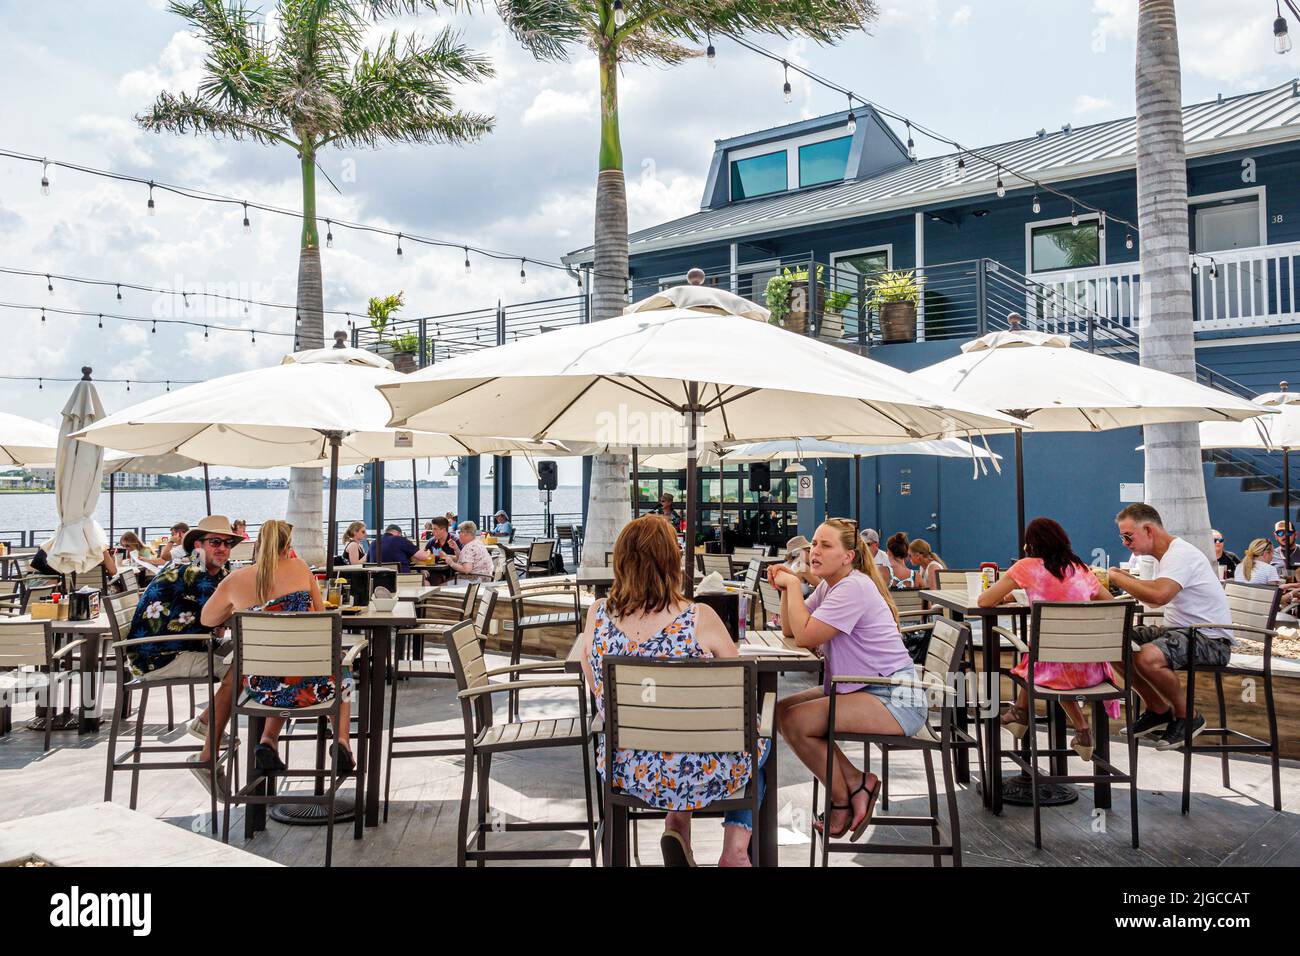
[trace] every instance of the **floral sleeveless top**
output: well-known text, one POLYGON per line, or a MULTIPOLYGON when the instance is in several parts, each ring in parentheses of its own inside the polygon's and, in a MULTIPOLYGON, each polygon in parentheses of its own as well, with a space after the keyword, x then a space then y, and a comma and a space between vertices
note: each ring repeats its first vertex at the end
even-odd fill
MULTIPOLYGON (((265 706, 283 708, 305 707, 332 701, 336 691, 336 680, 332 677, 321 677, 263 676, 245 675, 242 681, 249 701, 265 706)), ((249 610, 282 613, 304 612, 312 610, 311 593, 305 590, 291 592, 249 610)))
MULTIPOLYGON (((742 792, 749 781, 752 768, 751 754, 735 752, 678 753, 620 749, 613 758, 613 785, 657 809, 681 811, 695 810, 742 792)), ((588 663, 593 671, 598 711, 603 715, 602 658, 607 655, 656 658, 711 657, 695 640, 697 605, 691 604, 670 623, 653 636, 639 641, 629 638, 615 625, 606 612, 604 600, 594 606, 596 622, 588 663)), ((597 766, 603 777, 606 768, 605 736, 598 737, 597 766)), ((760 740, 760 754, 764 753, 771 742, 760 740)))

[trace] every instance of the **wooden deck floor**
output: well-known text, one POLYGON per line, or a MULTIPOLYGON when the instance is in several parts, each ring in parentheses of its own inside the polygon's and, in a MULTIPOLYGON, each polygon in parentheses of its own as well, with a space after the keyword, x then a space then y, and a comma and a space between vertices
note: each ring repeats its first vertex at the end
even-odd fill
MULTIPOLYGON (((1233 789, 1222 788, 1217 758, 1197 757, 1193 765, 1192 813, 1185 817, 1179 813, 1182 757, 1142 746, 1139 763, 1141 848, 1130 849, 1127 788, 1114 787, 1114 805, 1101 822, 1095 821, 1089 787, 1074 805, 1044 810, 1044 849, 1033 849, 1031 810, 1008 806, 999 818, 986 813, 974 788, 960 790, 960 818, 965 865, 1214 866, 1300 865, 1300 764, 1283 762, 1283 813, 1272 811, 1267 762, 1239 758, 1232 761, 1233 789)), ((460 758, 421 758, 395 761, 389 822, 368 830, 362 841, 354 841, 350 824, 336 830, 335 865, 444 866, 455 864, 455 836, 463 769, 460 758)), ((0 739, 0 822, 102 801, 108 726, 97 736, 57 733, 51 753, 40 753, 41 735, 22 727, 34 710, 30 702, 15 707, 13 735, 0 739)), ((581 762, 577 752, 500 755, 494 760, 491 806, 509 820, 579 819, 582 815, 581 762)), ((200 833, 208 825, 206 793, 185 770, 141 775, 139 811, 200 833)), ((780 752, 781 865, 807 866, 811 777, 783 746, 780 752)), ((240 815, 235 812, 231 843, 287 865, 319 865, 324 859, 324 830, 317 827, 290 827, 274 822, 245 844, 240 815)), ((427 680, 402 684, 398 722, 403 728, 426 727, 452 732, 461 726, 451 682, 427 680)), ((891 813, 924 813, 924 771, 919 757, 902 754, 890 757, 891 813)), ((582 834, 493 834, 491 846, 580 846, 582 834)), ((537 691, 526 704, 526 717, 558 717, 577 712, 572 696, 537 691)), ((703 864, 715 860, 722 841, 718 820, 700 820, 695 829, 696 858, 703 864)), ((931 865, 928 857, 833 855, 833 865, 931 865)), ((925 831, 887 827, 881 809, 867 837, 874 841, 920 840, 925 831)), ((641 824, 641 863, 658 865, 658 823, 641 824)), ((166 734, 166 708, 162 700, 150 703, 147 734, 166 734)), ((129 794, 129 775, 119 774, 113 799, 125 805, 129 794)), ((291 763, 309 759, 308 744, 294 744, 291 763)), ((188 715, 188 701, 181 690, 176 695, 178 720, 188 715)), ((782 694, 804 689, 807 680, 783 681, 782 694)))

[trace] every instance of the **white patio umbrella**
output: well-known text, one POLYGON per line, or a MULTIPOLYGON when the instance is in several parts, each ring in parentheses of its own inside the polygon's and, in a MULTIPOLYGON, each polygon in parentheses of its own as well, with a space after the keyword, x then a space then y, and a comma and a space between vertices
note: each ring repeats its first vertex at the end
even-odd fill
POLYGON ((202 468, 204 475, 204 489, 206 513, 212 513, 208 469, 207 465, 181 455, 173 454, 149 455, 135 455, 114 451, 106 451, 103 464, 103 474, 108 476, 109 500, 109 521, 108 538, 111 544, 115 539, 115 487, 117 483, 116 475, 120 473, 149 474, 173 474, 184 471, 202 468))
MULTIPOLYGON (((962 354, 916 371, 916 375, 940 388, 1009 413, 1019 421, 1043 432, 1087 432, 1153 424, 1192 421, 1240 421, 1270 412, 1246 400, 1177 376, 1072 347, 1068 336, 1013 329, 991 333, 962 346, 962 354)), ((1020 430, 1016 430, 1017 511, 1020 543, 1023 547, 1024 525, 1023 445, 1020 430)))
POLYGON ((57 430, 43 423, 8 413, 0 412, 0 466, 25 466, 52 467, 55 462, 59 435, 57 430))
MULTIPOLYGON (((1290 524, 1290 478, 1289 455, 1291 450, 1300 448, 1300 393, 1290 393, 1286 382, 1281 382, 1279 391, 1261 394, 1252 399, 1253 403, 1276 412, 1272 415, 1243 422, 1203 422, 1199 428, 1202 449, 1251 449, 1269 452, 1281 452, 1283 464, 1283 520, 1290 524)), ((1290 568, 1290 552, 1285 557, 1290 568)))
POLYGON ((58 522, 53 538, 45 547, 48 565, 63 574, 84 574, 102 563, 107 541, 104 531, 94 519, 103 473, 103 449, 77 440, 72 436, 104 417, 104 409, 91 380, 91 368, 82 367, 82 378, 75 386, 62 412, 62 423, 59 431, 55 472, 55 493, 58 522))
MULTIPOLYGON (((380 387, 393 409, 392 424, 475 434, 507 433, 562 441, 642 444, 646 434, 650 443, 698 449, 699 440, 721 442, 814 436, 884 442, 927 439, 1016 426, 1014 419, 916 382, 909 374, 748 317, 760 307, 721 290, 686 286, 667 290, 628 308, 621 317, 559 330, 461 356, 380 387)), ((687 522, 694 530, 696 460, 688 455, 687 522)))
MULTIPOLYGON (((465 439, 448 435, 388 428, 389 407, 375 387, 405 378, 385 360, 363 349, 313 349, 286 356, 280 365, 232 374, 182 388, 115 413, 76 435, 84 441, 136 454, 179 454, 203 464, 259 468, 310 464, 330 467, 329 541, 336 539, 337 469, 340 464, 527 450, 547 450, 551 446, 507 438, 465 439)), ((333 547, 326 565, 332 567, 333 547)))

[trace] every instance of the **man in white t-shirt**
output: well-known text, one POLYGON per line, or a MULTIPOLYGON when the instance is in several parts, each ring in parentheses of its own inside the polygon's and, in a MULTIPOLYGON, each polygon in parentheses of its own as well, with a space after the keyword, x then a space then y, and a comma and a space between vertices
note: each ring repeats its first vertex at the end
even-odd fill
POLYGON ((872 557, 873 562, 882 569, 882 573, 888 576, 891 571, 891 565, 887 553, 881 549, 879 534, 875 529, 865 528, 862 533, 872 557))
POLYGON ((1133 687, 1147 707, 1131 729, 1137 738, 1158 732, 1157 750, 1178 749, 1183 745, 1189 721, 1193 738, 1205 729, 1206 720, 1200 713, 1186 714, 1186 699, 1175 671, 1186 668, 1191 652, 1197 665, 1221 666, 1228 662, 1234 640, 1229 629, 1192 627, 1232 621, 1225 590, 1210 559, 1190 542, 1167 533, 1157 510, 1147 504, 1132 504, 1115 516, 1122 542, 1135 555, 1151 555, 1158 561, 1153 580, 1140 580, 1117 568, 1110 569, 1110 582, 1145 604, 1164 608, 1164 624, 1135 626, 1130 637, 1143 647, 1133 655, 1133 687))

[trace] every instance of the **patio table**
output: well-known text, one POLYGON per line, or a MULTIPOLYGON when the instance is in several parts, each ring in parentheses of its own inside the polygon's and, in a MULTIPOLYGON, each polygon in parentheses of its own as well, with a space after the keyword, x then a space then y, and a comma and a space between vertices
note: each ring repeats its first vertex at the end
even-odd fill
MULTIPOLYGON (((772 648, 771 654, 742 652, 744 658, 756 661, 758 676, 758 696, 760 705, 766 694, 777 694, 779 675, 786 672, 821 672, 823 660, 808 649, 795 647, 793 640, 774 630, 749 630, 741 642, 741 647, 772 648)), ((760 861, 765 868, 778 866, 778 748, 775 738, 780 728, 773 726, 773 745, 763 768, 766 796, 760 808, 760 861)), ((582 674, 582 639, 578 638, 564 661, 566 672, 582 674)), ((626 865, 628 848, 620 833, 615 832, 615 865, 626 865)))

